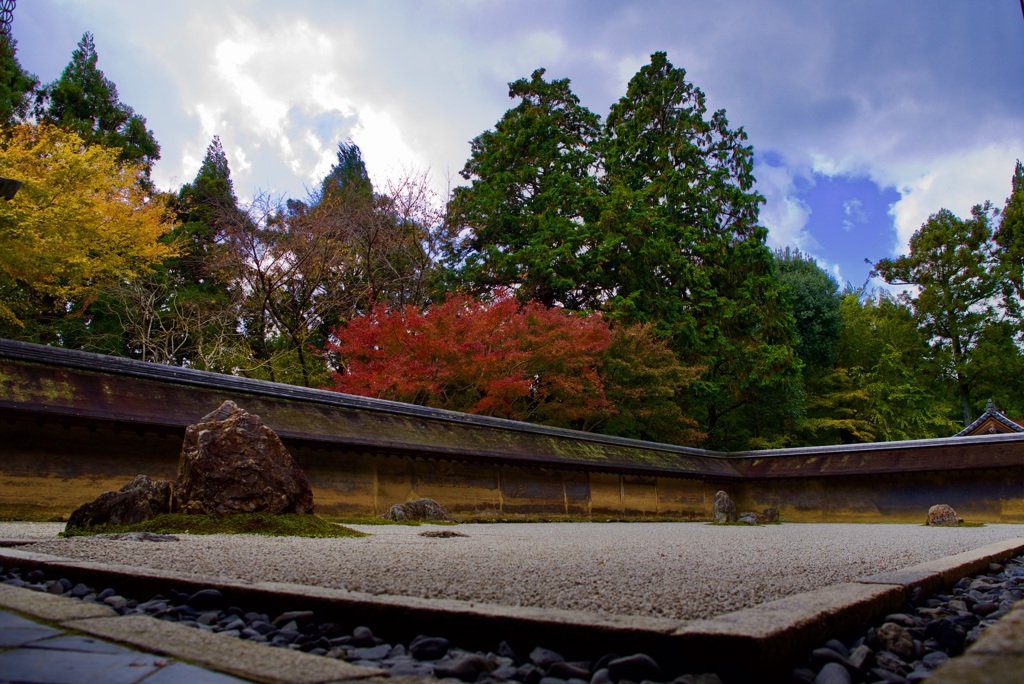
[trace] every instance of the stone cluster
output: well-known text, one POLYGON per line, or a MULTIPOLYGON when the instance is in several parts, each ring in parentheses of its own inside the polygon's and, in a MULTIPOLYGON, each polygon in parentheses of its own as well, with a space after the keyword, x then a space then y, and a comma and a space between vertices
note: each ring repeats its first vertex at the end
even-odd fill
POLYGON ((380 517, 384 519, 398 522, 419 521, 432 521, 455 522, 449 511, 432 499, 428 498, 420 498, 407 502, 393 505, 380 517))
POLYGON ((1003 565, 991 564, 987 574, 960 579, 949 592, 924 597, 917 588, 906 611, 887 616, 882 624, 870 628, 858 638, 847 643, 832 639, 813 651, 807 664, 792 673, 791 682, 802 684, 837 684, 865 682, 919 682, 928 678, 934 669, 952 657, 958 656, 979 637, 983 630, 1008 612, 1014 603, 1024 597, 1024 558, 1017 558, 1003 565))
POLYGON ((737 514, 736 505, 726 491, 718 491, 713 500, 712 512, 714 522, 719 524, 734 523, 741 523, 752 525, 779 523, 779 514, 777 509, 773 507, 766 508, 761 513, 751 512, 741 512, 737 514))
POLYGON ((84 505, 72 513, 67 524, 69 529, 84 528, 107 523, 115 524, 138 523, 163 513, 177 512, 222 515, 263 512, 270 513, 313 513, 313 495, 307 478, 276 434, 255 415, 249 414, 230 401, 225 401, 220 407, 187 428, 179 462, 177 478, 173 483, 140 475, 117 492, 106 492, 94 501, 84 505))

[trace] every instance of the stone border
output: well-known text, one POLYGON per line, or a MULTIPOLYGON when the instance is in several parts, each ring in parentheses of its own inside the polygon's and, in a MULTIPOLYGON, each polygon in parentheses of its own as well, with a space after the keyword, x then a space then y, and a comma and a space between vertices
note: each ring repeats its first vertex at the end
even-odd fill
MULTIPOLYGON (((409 640, 418 633, 441 634, 466 648, 491 648, 502 639, 518 639, 571 653, 581 642, 596 651, 645 652, 670 667, 688 671, 716 671, 726 680, 770 679, 784 674, 809 652, 828 638, 854 634, 871 623, 900 610, 916 587, 930 593, 948 587, 963 577, 987 570, 988 564, 1024 554, 1024 538, 1016 538, 902 569, 794 595, 708 619, 686 621, 556 610, 363 593, 293 584, 239 581, 137 567, 99 564, 4 548, 0 549, 0 564, 67 574, 79 581, 114 585, 127 594, 156 594, 172 586, 182 590, 217 587, 229 602, 264 606, 263 610, 313 610, 337 622, 386 626, 389 638, 409 640)), ((375 678, 381 671, 284 649, 275 649, 142 616, 112 617, 100 606, 0 585, 0 605, 84 632, 197 663, 235 675, 266 682, 313 682, 375 678), (328 672, 319 666, 342 667, 328 672)), ((985 633, 967 653, 936 672, 937 684, 990 680, 963 679, 978 666, 995 675, 1024 665, 1024 606, 1019 606, 985 633)))
POLYGON ((352 665, 340 660, 325 658, 287 649, 269 648, 237 638, 198 630, 147 616, 119 616, 109 607, 87 603, 78 600, 0 584, 0 607, 49 622, 63 628, 131 646, 147 652, 169 656, 242 678, 270 684, 325 684, 329 682, 374 680, 386 674, 383 670, 352 665))

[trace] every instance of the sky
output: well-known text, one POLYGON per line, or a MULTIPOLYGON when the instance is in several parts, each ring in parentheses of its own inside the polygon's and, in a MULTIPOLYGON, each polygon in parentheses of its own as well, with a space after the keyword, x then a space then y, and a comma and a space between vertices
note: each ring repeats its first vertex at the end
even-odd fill
POLYGON ((757 189, 766 199, 760 215, 772 248, 793 247, 811 256, 841 284, 868 285, 869 261, 905 253, 910 235, 942 207, 967 218, 973 205, 987 201, 1004 206, 1016 160, 1024 160, 1024 17, 1018 0, 521 0, 292 0, 287 3, 259 0, 21 0, 14 11, 13 32, 22 66, 46 83, 57 79, 85 31, 94 33, 100 68, 117 86, 122 101, 146 118, 162 149, 153 176, 159 188, 173 189, 193 180, 213 135, 221 136, 238 196, 244 200, 260 193, 302 199, 335 162, 338 142, 355 141, 375 183, 426 170, 442 193, 460 182, 472 139, 492 127, 515 102, 508 98, 508 83, 545 67, 547 78, 569 78, 582 103, 603 118, 653 52, 662 51, 707 95, 709 110, 725 109, 731 128, 743 127, 754 150, 757 189))

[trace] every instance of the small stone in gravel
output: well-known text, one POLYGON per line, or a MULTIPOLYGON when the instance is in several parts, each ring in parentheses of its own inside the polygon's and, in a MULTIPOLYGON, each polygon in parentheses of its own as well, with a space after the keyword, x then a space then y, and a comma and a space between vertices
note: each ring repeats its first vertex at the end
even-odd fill
POLYGON ((866 645, 862 644, 853 650, 848 659, 850 665, 859 671, 864 671, 874 663, 874 653, 871 648, 866 645))
POLYGON ((488 663, 485 657, 475 653, 459 653, 453 657, 444 660, 434 665, 434 675, 441 678, 450 677, 473 683, 481 673, 485 671, 488 663))
POLYGON ((664 681, 664 675, 661 669, 651 657, 642 653, 638 653, 611 661, 608 666, 611 677, 616 681, 626 679, 637 682, 645 680, 664 681))
POLYGON ((116 611, 122 611, 127 605, 128 601, 123 597, 115 595, 111 595, 103 599, 102 602, 111 607, 116 611))
POLYGON ((878 628, 876 636, 883 651, 889 651, 904 660, 912 659, 914 655, 914 646, 913 639, 906 629, 901 626, 891 622, 887 622, 878 628))
POLYGON ((607 668, 602 668, 596 670, 590 680, 590 684, 614 684, 614 683, 607 668))
POLYGON ((934 651, 927 654, 921 659, 924 666, 930 669, 935 669, 949 660, 949 656, 941 651, 934 651))
POLYGON ((564 661, 555 663, 548 669, 547 674, 549 676, 567 680, 575 678, 589 680, 592 674, 588 663, 574 662, 566 662, 564 661))
POLYGON ((514 665, 518 666, 522 664, 522 660, 510 645, 505 641, 501 641, 498 646, 496 653, 498 656, 511 659, 514 665))
POLYGON ((844 658, 849 658, 850 652, 842 642, 836 639, 830 639, 825 643, 825 647, 829 648, 838 653, 844 658))
POLYGON ((381 660, 387 657, 391 650, 391 645, 386 644, 376 646, 357 648, 353 650, 353 657, 362 660, 381 660))
POLYGON ((929 623, 925 630, 926 635, 936 640, 949 655, 956 656, 963 652, 966 639, 966 630, 960 625, 948 619, 943 618, 929 623))
MULTIPOLYGON (((532 663, 538 667, 546 671, 555 663, 564 662, 565 658, 560 654, 552 650, 538 647, 531 651, 529 658, 532 663)), ((640 681, 638 678, 636 681, 640 681)))
POLYGON ((876 661, 877 665, 887 670, 904 675, 910 669, 906 661, 895 654, 888 651, 882 651, 876 654, 876 661))
POLYGON ((187 598, 186 605, 193 609, 201 612, 211 610, 219 610, 223 605, 223 596, 219 590, 210 588, 199 590, 187 598))
POLYGON ((838 663, 827 663, 814 679, 814 684, 852 684, 852 679, 850 674, 845 667, 838 663))
POLYGON ((376 641, 373 632, 367 626, 357 626, 353 631, 351 645, 358 647, 371 647, 376 645, 376 641))
POLYGON ((814 684, 816 677, 816 672, 808 668, 796 668, 791 674, 791 680, 792 684, 814 684))
POLYGON ((272 622, 273 625, 278 627, 293 622, 300 624, 308 621, 313 618, 314 614, 312 611, 288 611, 276 616, 272 622))
POLYGON ((447 652, 450 646, 450 642, 444 637, 431 637, 420 635, 415 638, 411 643, 409 647, 409 653, 415 658, 420 661, 429 660, 436 660, 444 656, 447 652))
POLYGON ((843 664, 848 660, 843 655, 829 647, 820 647, 813 650, 811 654, 812 661, 819 665, 831 663, 843 664))

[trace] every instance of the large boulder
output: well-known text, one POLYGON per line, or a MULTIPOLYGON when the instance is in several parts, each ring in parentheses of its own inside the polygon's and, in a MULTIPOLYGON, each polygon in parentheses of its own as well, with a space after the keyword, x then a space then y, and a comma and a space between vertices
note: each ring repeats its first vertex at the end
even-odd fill
POLYGON ((434 500, 427 498, 421 498, 409 502, 392 505, 381 517, 385 519, 399 522, 406 521, 421 521, 428 520, 454 522, 454 520, 448 511, 434 500))
POLYGON ((203 417, 200 422, 187 428, 180 458, 177 480, 174 487, 173 510, 177 512, 222 515, 263 512, 276 514, 313 512, 313 495, 305 474, 286 449, 278 436, 255 415, 249 414, 230 401, 225 401, 217 410, 203 417))
POLYGON ((715 523, 731 523, 737 521, 737 510, 734 502, 725 491, 718 491, 715 495, 713 502, 713 518, 715 523))
POLYGON ((957 515, 956 511, 950 506, 946 504, 939 504, 930 507, 927 515, 925 524, 928 526, 955 526, 963 522, 957 515))
POLYGON ((102 494, 95 500, 80 507, 71 514, 66 525, 67 529, 84 528, 105 524, 129 524, 141 522, 152 518, 157 515, 170 512, 171 483, 163 480, 153 480, 145 475, 139 475, 118 491, 109 491, 102 494))

